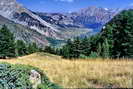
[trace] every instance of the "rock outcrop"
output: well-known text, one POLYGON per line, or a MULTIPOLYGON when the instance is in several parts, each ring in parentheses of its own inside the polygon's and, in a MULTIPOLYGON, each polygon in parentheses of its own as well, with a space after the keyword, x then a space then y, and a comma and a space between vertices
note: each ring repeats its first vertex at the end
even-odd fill
POLYGON ((34 89, 37 89, 37 86, 41 84, 41 75, 35 70, 31 70, 30 77, 29 79, 32 84, 34 89))

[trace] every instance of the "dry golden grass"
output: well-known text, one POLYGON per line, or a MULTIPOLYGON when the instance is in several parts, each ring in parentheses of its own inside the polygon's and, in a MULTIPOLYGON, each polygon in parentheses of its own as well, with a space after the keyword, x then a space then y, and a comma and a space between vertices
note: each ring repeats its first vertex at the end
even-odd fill
POLYGON ((88 88, 93 87, 98 88, 105 87, 109 86, 114 87, 133 88, 133 61, 131 60, 105 60, 99 59, 93 60, 95 59, 85 60, 77 60, 73 61, 67 60, 62 59, 61 57, 48 54, 41 53, 38 53, 27 56, 21 57, 20 57, 16 59, 4 60, 0 60, 0 62, 6 62, 14 64, 20 64, 31 65, 39 68, 45 72, 50 79, 52 81, 66 88, 88 88))

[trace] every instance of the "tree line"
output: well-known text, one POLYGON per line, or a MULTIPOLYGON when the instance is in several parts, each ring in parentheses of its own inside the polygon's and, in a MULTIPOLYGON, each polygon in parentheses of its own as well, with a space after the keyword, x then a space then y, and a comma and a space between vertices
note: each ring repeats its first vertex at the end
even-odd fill
POLYGON ((23 41, 19 40, 15 41, 15 39, 13 35, 8 29, 6 26, 3 26, 1 30, 0 28, 0 58, 12 57, 21 56, 29 54, 40 51, 47 52, 53 54, 59 55, 65 58, 71 59, 80 58, 95 58, 99 57, 104 58, 133 58, 133 10, 126 10, 124 11, 123 11, 112 19, 112 20, 105 25, 101 31, 101 32, 96 34, 89 37, 81 38, 78 37, 74 39, 68 40, 64 46, 60 48, 56 48, 49 46, 45 47, 45 49, 39 49, 35 43, 29 44, 25 44, 23 41))
POLYGON ((49 46, 45 48, 45 52, 47 52, 53 54, 59 55, 63 57, 64 58, 70 59, 74 59, 83 58, 83 59, 88 58, 95 58, 100 57, 105 58, 109 58, 109 53, 110 55, 109 48, 109 44, 107 39, 105 39, 105 42, 101 44, 102 43, 98 43, 99 38, 100 38, 99 34, 92 36, 88 38, 87 37, 83 38, 82 39, 78 37, 73 40, 71 40, 69 39, 65 45, 61 48, 57 48, 51 47, 49 46))
POLYGON ((95 58, 99 57, 106 58, 115 58, 113 59, 122 58, 133 58, 133 10, 127 10, 123 11, 112 19, 111 21, 106 24, 103 28, 101 32, 88 38, 86 37, 82 39, 77 37, 73 40, 71 40, 69 39, 66 44, 62 48, 58 49, 55 49, 51 47, 49 47, 51 51, 48 51, 48 52, 63 56, 65 58, 70 58, 68 59, 77 58, 95 58))
POLYGON ((4 25, 0 30, 0 58, 4 59, 9 58, 20 56, 22 56, 30 54, 36 52, 40 51, 39 50, 38 46, 34 43, 28 44, 27 45, 24 41, 20 40, 15 41, 15 39, 13 33, 10 32, 8 28, 4 25))

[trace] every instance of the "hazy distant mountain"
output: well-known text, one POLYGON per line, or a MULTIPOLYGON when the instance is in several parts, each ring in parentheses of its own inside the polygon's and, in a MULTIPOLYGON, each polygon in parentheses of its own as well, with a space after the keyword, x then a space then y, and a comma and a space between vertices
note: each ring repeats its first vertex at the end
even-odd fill
POLYGON ((37 12, 33 12, 36 14, 41 17, 41 18, 47 22, 48 22, 52 24, 57 25, 60 27, 65 27, 63 28, 68 27, 80 27, 78 28, 82 27, 84 27, 78 24, 74 23, 74 19, 70 16, 70 14, 56 13, 47 13, 37 12))
POLYGON ((61 13, 63 14, 59 13, 35 13, 38 15, 44 20, 52 24, 55 24, 61 27, 77 27, 82 28, 82 27, 86 28, 93 29, 94 33, 96 31, 98 32, 102 26, 108 22, 110 20, 118 13, 119 13, 120 10, 118 9, 111 9, 105 8, 91 7, 87 7, 89 8, 85 8, 80 10, 76 12, 68 13, 61 13))
MULTIPOLYGON (((64 28, 60 26, 50 23, 52 22, 46 21, 39 16, 35 14, 31 11, 23 7, 23 6, 16 2, 16 0, 0 0, 0 15, 14 22, 22 25, 25 26, 26 26, 33 30, 31 31, 37 32, 33 34, 40 34, 40 37, 43 38, 45 37, 49 43, 53 42, 55 39, 55 41, 62 40, 77 36, 81 36, 80 35, 88 33, 91 30, 84 28, 86 29, 82 28, 84 30, 80 30, 82 29, 77 27, 76 28, 74 27, 68 28, 64 28)), ((43 42, 41 43, 44 43, 43 40, 39 39, 37 39, 43 42)), ((45 46, 47 44, 46 42, 45 46)))
POLYGON ((113 9, 103 8, 93 7, 90 7, 82 9, 79 11, 71 13, 71 17, 73 18, 75 23, 83 25, 84 27, 91 28, 95 31, 99 31, 101 27, 107 23, 109 21, 118 13, 119 13, 119 9, 113 9))
POLYGON ((3 24, 8 24, 8 26, 10 25, 10 28, 14 28, 12 30, 12 32, 14 32, 16 36, 16 39, 22 39, 26 42, 35 42, 41 46, 46 45, 50 44, 48 43, 57 44, 66 39, 71 38, 78 36, 86 36, 91 33, 94 32, 99 31, 101 27, 118 13, 118 10, 113 10, 105 8, 87 7, 89 8, 81 9, 80 11, 69 13, 41 13, 33 12, 29 10, 20 4, 15 1, 17 0, 0 0, 0 13, 1 17, 0 20, 5 22, 3 24), (14 25, 12 26, 7 22, 11 23, 12 22, 12 20, 14 25), (20 26, 20 28, 18 27, 14 27, 16 26, 20 26))

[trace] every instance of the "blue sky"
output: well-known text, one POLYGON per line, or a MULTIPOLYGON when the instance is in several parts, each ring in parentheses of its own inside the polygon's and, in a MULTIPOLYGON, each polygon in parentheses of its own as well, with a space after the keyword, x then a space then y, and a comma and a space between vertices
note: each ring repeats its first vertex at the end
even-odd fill
POLYGON ((133 0, 16 0, 21 3, 26 7, 31 10, 35 11, 44 12, 67 12, 76 11, 82 8, 87 8, 85 7, 93 6, 107 8, 124 8, 130 5, 132 5, 133 7, 133 0))

